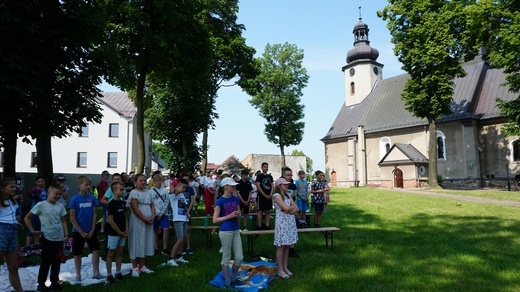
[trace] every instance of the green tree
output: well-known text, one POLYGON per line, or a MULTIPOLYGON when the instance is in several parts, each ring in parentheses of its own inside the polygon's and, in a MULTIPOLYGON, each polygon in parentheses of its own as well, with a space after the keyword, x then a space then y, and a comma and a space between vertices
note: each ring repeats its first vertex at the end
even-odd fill
POLYGON ((311 174, 313 171, 313 160, 309 157, 302 151, 294 149, 291 154, 293 156, 305 156, 306 160, 306 164, 307 174, 311 174))
POLYGON ((96 97, 100 94, 97 86, 100 82, 100 63, 94 54, 94 49, 103 39, 103 18, 95 1, 34 1, 3 1, 0 5, 0 32, 11 41, 0 44, 0 66, 11 69, 0 72, 0 94, 3 103, 11 107, 0 118, 0 134, 6 154, 5 175, 14 175, 15 171, 16 141, 18 136, 35 139, 36 143, 38 172, 46 176, 47 181, 52 181, 53 171, 51 144, 51 137, 62 138, 80 130, 88 122, 100 122, 102 116, 96 97))
POLYGON ((402 94, 402 98, 405 102, 406 109, 418 117, 427 119, 429 126, 429 141, 428 150, 430 187, 435 188, 439 187, 437 179, 437 128, 436 121, 443 116, 451 113, 454 78, 465 76, 466 72, 462 69, 463 57, 474 58, 475 52, 463 44, 465 28, 467 20, 463 10, 472 0, 389 0, 389 4, 382 10, 378 12, 378 16, 385 20, 392 36, 392 41, 395 45, 394 51, 404 70, 410 74, 402 94))
POLYGON ((302 65, 304 53, 294 45, 286 43, 282 44, 266 45, 264 53, 258 60, 260 73, 256 77, 245 81, 244 86, 245 91, 253 97, 249 102, 257 109, 262 117, 266 119, 265 131, 268 141, 275 144, 279 147, 282 158, 282 167, 286 166, 285 157, 285 147, 293 145, 298 145, 301 141, 303 136, 304 124, 302 120, 304 116, 303 110, 304 106, 301 102, 302 91, 309 79, 306 70, 302 65))
POLYGON ((137 109, 137 134, 138 158, 137 171, 141 173, 144 169, 145 158, 144 135, 144 114, 147 107, 151 105, 154 94, 148 92, 148 85, 153 83, 164 88, 170 88, 177 85, 171 82, 185 78, 193 80, 198 78, 203 80, 209 78, 209 71, 211 52, 208 32, 204 23, 207 19, 206 15, 210 13, 207 0, 180 1, 158 0, 133 1, 115 0, 106 0, 104 5, 109 17, 109 25, 107 31, 107 40, 102 49, 108 64, 106 79, 109 83, 116 85, 123 90, 131 92, 136 97, 134 101, 137 109))
MULTIPOLYGON (((506 82, 512 92, 518 93, 520 89, 520 37, 520 2, 516 0, 481 0, 467 7, 467 14, 469 17, 469 32, 467 40, 477 40, 473 45, 478 47, 483 46, 487 49, 485 56, 486 60, 494 67, 503 68, 507 74, 506 82)), ((508 119, 508 123, 503 128, 505 135, 520 135, 520 100, 517 98, 510 101, 506 101, 499 99, 499 108, 502 114, 508 119)))

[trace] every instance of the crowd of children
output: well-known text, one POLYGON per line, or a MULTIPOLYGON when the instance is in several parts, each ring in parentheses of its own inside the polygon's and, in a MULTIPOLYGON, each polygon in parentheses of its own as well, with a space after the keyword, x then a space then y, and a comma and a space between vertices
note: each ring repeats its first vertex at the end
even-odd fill
MULTIPOLYGON (((263 163, 261 172, 252 179, 247 171, 243 171, 240 177, 219 173, 215 178, 211 172, 198 178, 184 173, 165 179, 162 174, 156 173, 149 179, 143 174, 136 174, 132 179, 132 188, 128 188, 128 178, 115 172, 110 183, 108 171, 102 172, 102 194, 97 198, 93 193, 92 179, 82 174, 77 179, 78 193, 65 205, 69 189, 64 183, 65 177, 59 173, 46 189, 43 176, 36 176, 35 186, 28 194, 32 201, 31 208, 23 220, 28 228, 27 243, 40 243, 42 252, 37 291, 60 290, 58 275, 64 252, 63 243, 69 240, 69 230, 65 215, 69 212, 76 281, 82 282, 81 267, 85 242, 92 253, 93 279, 106 279, 107 286, 124 277, 121 272, 122 260, 127 244, 132 266, 131 276, 136 277, 143 273, 154 273, 146 265, 146 258, 161 253, 170 257, 166 264, 172 266, 188 262, 182 255, 192 253, 189 237, 190 233, 191 214, 203 197, 206 204, 205 213, 213 218, 213 222, 220 225, 219 236, 222 246, 221 268, 227 286, 235 282, 238 269, 243 259, 240 231, 246 230, 248 211, 258 211, 258 229, 269 229, 270 210, 274 207, 276 213, 274 241, 279 278, 290 278, 293 274, 288 268, 288 256, 298 239, 296 218, 305 223, 309 203, 309 193, 314 196, 315 226, 319 226, 321 214, 326 208, 328 188, 321 172, 316 173, 317 179, 309 186, 305 172, 299 171, 297 181, 285 174, 273 182, 272 176, 267 174, 268 164, 263 163), (100 242, 96 225, 98 218, 96 208, 103 206, 102 230, 106 235, 106 276, 99 273, 100 251, 100 242), (172 248, 168 250, 170 224, 174 226, 176 240, 172 248), (44 286, 50 269, 51 287, 44 286), (233 252, 234 262, 232 269, 227 270, 233 252), (111 272, 115 257, 115 274, 111 272), (182 248, 186 239, 188 243, 187 249, 182 248), (162 236, 162 246, 158 245, 162 236), (265 224, 259 225, 264 218, 265 224)), ((4 258, 9 271, 9 279, 15 291, 22 291, 18 273, 17 252, 18 248, 17 227, 20 223, 20 202, 15 199, 17 195, 17 181, 13 178, 2 178, 0 184, 0 258, 4 258)))

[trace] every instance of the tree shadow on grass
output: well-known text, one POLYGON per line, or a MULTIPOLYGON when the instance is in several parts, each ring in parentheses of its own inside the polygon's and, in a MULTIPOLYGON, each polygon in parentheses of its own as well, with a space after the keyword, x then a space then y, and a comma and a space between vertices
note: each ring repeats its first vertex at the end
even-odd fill
POLYGON ((270 290, 309 291, 313 290, 332 291, 462 291, 471 290, 516 291, 520 289, 519 237, 520 223, 492 216, 471 216, 414 214, 398 222, 394 221, 390 222, 350 205, 343 205, 341 213, 345 216, 333 220, 341 230, 334 235, 334 251, 324 249, 319 234, 307 234, 300 237, 297 248, 301 257, 297 259, 290 259, 289 266, 295 267, 301 277, 313 277, 313 281, 304 280, 300 282, 295 279, 289 283, 280 281, 270 286, 270 290))

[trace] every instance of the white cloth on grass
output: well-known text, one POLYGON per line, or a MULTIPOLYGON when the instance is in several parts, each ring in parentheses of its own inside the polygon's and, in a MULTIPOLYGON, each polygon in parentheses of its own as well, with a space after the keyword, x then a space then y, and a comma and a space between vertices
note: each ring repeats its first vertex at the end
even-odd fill
MULTIPOLYGON (((82 257, 81 273, 82 279, 81 283, 76 283, 76 277, 74 263, 74 259, 72 258, 68 259, 66 263, 61 264, 59 279, 64 282, 68 282, 71 284, 77 284, 83 286, 100 283, 106 281, 104 280, 93 279, 92 254, 90 254, 86 257, 82 257)), ((19 268, 19 275, 22 285, 23 291, 32 291, 36 290, 39 265, 19 268)), ((11 286, 8 277, 8 271, 5 264, 0 266, 0 291, 14 291, 11 286)), ((130 273, 132 269, 131 263, 123 263, 121 269, 121 273, 125 275, 130 273)), ((100 274, 105 275, 107 274, 106 266, 106 262, 100 258, 99 268, 100 274)), ((115 260, 112 264, 112 273, 115 273, 115 260)), ((51 284, 49 279, 47 279, 46 283, 47 287, 51 284)))

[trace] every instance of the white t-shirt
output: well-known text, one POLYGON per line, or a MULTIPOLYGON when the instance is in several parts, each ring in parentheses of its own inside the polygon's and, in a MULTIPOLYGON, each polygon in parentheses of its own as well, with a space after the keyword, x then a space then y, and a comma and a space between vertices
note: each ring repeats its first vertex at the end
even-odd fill
POLYGON ((252 183, 252 187, 253 191, 251 194, 251 198, 256 198, 257 196, 257 187, 255 183, 252 183))
POLYGON ((215 187, 216 180, 212 178, 206 178, 205 188, 209 188, 210 187, 215 188, 216 186, 215 187))
POLYGON ((170 196, 170 202, 172 210, 173 221, 182 221, 187 222, 189 221, 188 214, 188 209, 189 205, 184 195, 184 193, 180 193, 176 195, 172 194, 170 196))
POLYGON ((18 207, 18 203, 14 203, 10 200, 5 200, 4 203, 8 207, 1 207, 0 205, 0 223, 13 224, 17 224, 18 222, 16 219, 16 211, 18 207))
POLYGON ((32 208, 30 212, 34 214, 34 215, 38 215, 41 222, 41 230, 43 233, 44 237, 50 241, 60 241, 64 238, 64 234, 63 227, 61 223, 61 217, 65 216, 67 212, 62 204, 58 203, 52 204, 45 201, 41 201, 32 208))

